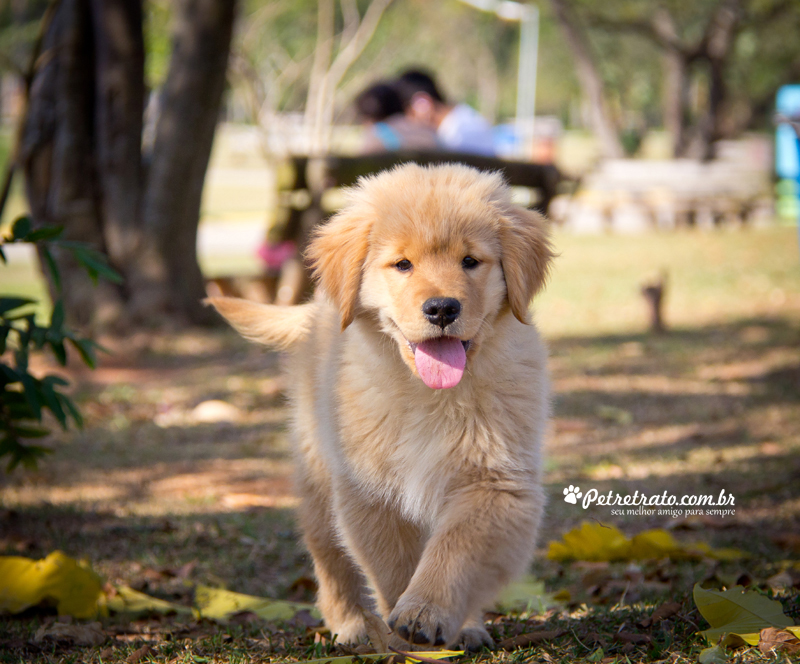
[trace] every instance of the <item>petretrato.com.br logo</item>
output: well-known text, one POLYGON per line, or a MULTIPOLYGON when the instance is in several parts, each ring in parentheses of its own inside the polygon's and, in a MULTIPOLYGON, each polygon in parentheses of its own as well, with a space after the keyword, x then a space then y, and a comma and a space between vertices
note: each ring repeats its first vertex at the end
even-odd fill
POLYGON ((699 515, 725 517, 735 515, 735 497, 723 489, 718 495, 710 494, 687 494, 680 496, 665 491, 660 494, 646 494, 637 490, 632 494, 621 494, 612 490, 601 494, 595 487, 584 492, 579 486, 570 485, 563 489, 564 501, 575 506, 580 505, 584 510, 594 506, 611 507, 611 515, 667 515, 673 517, 699 515))

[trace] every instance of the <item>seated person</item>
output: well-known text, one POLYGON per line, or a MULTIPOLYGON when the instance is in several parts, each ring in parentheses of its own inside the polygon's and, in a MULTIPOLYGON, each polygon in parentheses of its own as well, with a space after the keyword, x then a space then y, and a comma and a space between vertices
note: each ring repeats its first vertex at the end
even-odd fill
POLYGON ((442 149, 457 152, 465 152, 487 156, 495 156, 493 129, 491 124, 476 111, 466 104, 453 105, 446 102, 433 79, 427 73, 417 70, 408 70, 397 79, 396 86, 404 106, 406 117, 417 122, 427 125, 436 131, 439 143, 442 149))
POLYGON ((434 150, 438 148, 436 133, 432 128, 406 117, 401 99, 396 89, 390 83, 376 83, 359 94, 355 101, 355 105, 359 118, 366 126, 365 138, 361 150, 362 154, 401 150, 434 150))

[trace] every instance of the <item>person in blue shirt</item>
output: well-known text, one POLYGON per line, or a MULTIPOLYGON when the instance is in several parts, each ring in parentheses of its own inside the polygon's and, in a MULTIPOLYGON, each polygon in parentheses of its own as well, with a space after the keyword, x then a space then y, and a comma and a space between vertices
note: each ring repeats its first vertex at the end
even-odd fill
POLYGON ((439 147, 435 130, 426 125, 406 117, 401 98, 393 85, 387 82, 380 82, 372 85, 360 93, 354 102, 359 119, 366 127, 361 152, 365 154, 388 151, 409 150, 435 150, 439 147))

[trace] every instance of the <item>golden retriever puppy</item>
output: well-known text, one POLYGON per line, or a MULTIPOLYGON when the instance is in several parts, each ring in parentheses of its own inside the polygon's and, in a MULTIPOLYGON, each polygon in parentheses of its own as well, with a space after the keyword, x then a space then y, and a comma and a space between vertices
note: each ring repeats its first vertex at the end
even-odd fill
POLYGON ((552 254, 543 217, 514 206, 501 176, 458 165, 427 167, 405 165, 363 180, 349 192, 348 204, 315 234, 308 251, 319 286, 313 302, 295 307, 276 307, 227 298, 211 298, 211 302, 245 337, 289 351, 288 368, 302 530, 319 582, 319 605, 327 625, 341 642, 355 642, 366 635, 365 611, 377 610, 396 634, 411 643, 437 646, 461 644, 472 649, 491 644, 481 613, 508 580, 525 570, 531 558, 544 503, 541 481, 540 447, 549 410, 546 350, 529 317, 529 302, 545 281, 552 254))

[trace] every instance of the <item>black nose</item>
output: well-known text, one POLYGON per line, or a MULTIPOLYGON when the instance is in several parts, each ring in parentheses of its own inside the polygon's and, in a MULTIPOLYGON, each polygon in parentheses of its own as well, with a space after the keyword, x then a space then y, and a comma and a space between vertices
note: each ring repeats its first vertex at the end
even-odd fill
POLYGON ((457 319, 461 310, 461 304, 456 298, 429 298, 422 306, 423 313, 430 323, 439 326, 443 329, 457 319))

